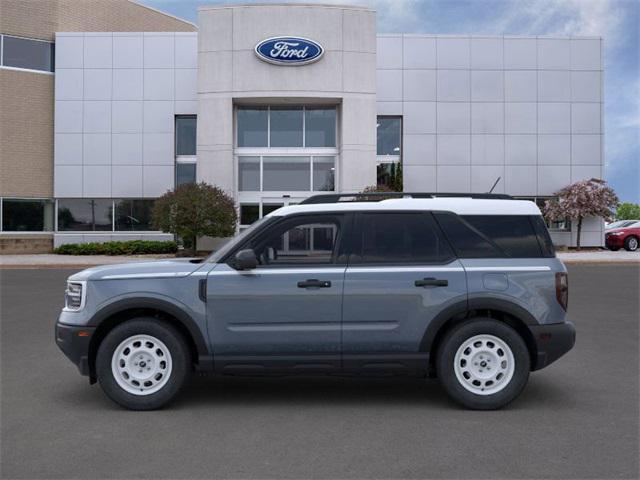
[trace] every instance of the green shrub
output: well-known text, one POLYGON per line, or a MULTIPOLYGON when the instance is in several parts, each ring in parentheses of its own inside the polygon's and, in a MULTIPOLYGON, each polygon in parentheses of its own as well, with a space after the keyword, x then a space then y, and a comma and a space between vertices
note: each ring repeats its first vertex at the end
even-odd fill
POLYGON ((68 255, 129 255, 152 254, 168 254, 177 252, 177 245, 175 241, 160 241, 138 240, 130 241, 115 241, 100 243, 65 244, 54 249, 54 253, 68 255))

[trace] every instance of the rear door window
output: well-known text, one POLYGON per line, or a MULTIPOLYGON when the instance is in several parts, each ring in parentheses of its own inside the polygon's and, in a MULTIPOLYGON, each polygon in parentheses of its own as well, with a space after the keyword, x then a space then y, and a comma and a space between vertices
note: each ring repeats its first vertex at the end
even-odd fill
POLYGON ((454 258, 454 254, 446 240, 442 236, 431 214, 420 212, 410 213, 363 213, 358 216, 358 223, 353 244, 353 252, 349 263, 370 264, 433 264, 446 263, 454 258))

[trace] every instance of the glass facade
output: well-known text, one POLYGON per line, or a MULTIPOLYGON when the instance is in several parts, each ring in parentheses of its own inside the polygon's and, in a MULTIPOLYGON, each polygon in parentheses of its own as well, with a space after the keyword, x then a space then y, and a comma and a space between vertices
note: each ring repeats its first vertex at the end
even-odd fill
POLYGON ((268 116, 269 112, 267 107, 253 107, 249 108, 243 107, 239 107, 237 111, 237 143, 238 147, 264 147, 268 146, 268 116))
POLYGON ((395 191, 403 191, 402 178, 402 117, 392 117, 380 116, 377 120, 377 183, 378 187, 385 187, 395 191))
POLYGON ((2 35, 0 40, 2 47, 2 66, 48 72, 54 72, 54 44, 50 42, 6 35, 2 35))
POLYGON ((112 200, 106 199, 59 199, 57 211, 58 231, 111 231, 113 227, 113 204, 112 200))
POLYGON ((44 199, 15 199, 3 198, 1 201, 2 206, 1 210, 2 214, 0 223, 1 231, 8 232, 44 232, 53 231, 54 209, 54 204, 52 200, 44 199))
POLYGON ((333 191, 335 187, 335 156, 290 156, 265 155, 261 156, 238 156, 238 191, 243 192, 275 192, 298 191, 302 192, 321 191, 333 191))
POLYGON ((196 155, 197 149, 197 117, 194 115, 180 115, 175 117, 175 156, 176 160, 175 175, 175 186, 177 187, 184 184, 195 183, 197 178, 197 159, 196 155))
POLYGON ((337 112, 336 107, 277 106, 263 107, 252 107, 238 106, 237 111, 237 135, 236 140, 238 148, 336 148, 337 112))
POLYGON ((175 129, 175 133, 176 137, 175 141, 176 147, 176 156, 196 156, 196 150, 197 118, 193 115, 184 116, 176 116, 175 129))
POLYGON ((116 231, 149 231, 153 230, 151 222, 154 200, 150 199, 123 199, 114 201, 115 207, 115 221, 114 223, 116 231))

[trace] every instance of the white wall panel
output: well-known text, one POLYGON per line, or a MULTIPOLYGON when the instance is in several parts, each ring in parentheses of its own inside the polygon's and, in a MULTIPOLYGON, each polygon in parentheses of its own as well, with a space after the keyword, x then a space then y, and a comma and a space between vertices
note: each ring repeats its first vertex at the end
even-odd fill
POLYGON ((505 108, 503 103, 483 103, 475 102, 471 104, 471 119, 472 133, 495 134, 500 134, 504 133, 504 112, 505 108))
POLYGON ((485 70, 471 71, 471 101, 504 101, 504 75, 503 71, 485 70))
POLYGON ((436 70, 403 70, 403 95, 405 101, 436 101, 436 70))
POLYGON ((415 36, 405 35, 403 45, 403 67, 406 69, 436 69, 436 37, 431 37, 415 36))
POLYGON ((470 101, 470 70, 438 70, 437 75, 437 101, 470 101))
POLYGON ((113 68, 143 68, 143 36, 141 33, 134 36, 120 36, 114 33, 113 40, 113 68))
POLYGON ((57 69, 55 76, 55 82, 56 100, 83 100, 83 69, 57 69))
POLYGON ((437 37, 437 68, 442 69, 468 69, 470 66, 470 38, 457 38, 437 37))
POLYGON ((69 68, 83 68, 84 64, 84 36, 76 33, 56 33, 55 54, 55 65, 56 69, 69 68))
POLYGON ((496 37, 492 38, 471 38, 471 69, 502 69, 504 65, 503 58, 504 54, 503 49, 503 39, 500 37, 496 37))
POLYGON ((437 167, 434 165, 408 165, 403 168, 403 181, 404 191, 411 192, 433 192, 437 191, 437 167))
POLYGON ((111 198, 111 167, 107 165, 85 165, 83 168, 83 196, 91 198, 111 198))
POLYGON ((471 136, 471 163, 477 165, 504 165, 504 135, 474 135, 471 136))
MULTIPOLYGON (((112 70, 108 69, 84 69, 84 100, 111 100, 112 96, 112 70)), ((82 96, 82 89, 80 89, 81 94, 82 96)))
POLYGON ((111 165, 111 135, 108 133, 85 133, 83 136, 83 165, 111 165))
POLYGON ((103 68, 108 69, 112 68, 112 37, 110 33, 108 36, 99 36, 85 35, 84 44, 84 59, 83 68, 103 68))
POLYGON ((537 101, 538 96, 537 89, 537 72, 533 70, 508 70, 504 72, 505 74, 505 100, 509 102, 522 101, 526 102, 537 101))
POLYGON ((143 137, 142 133, 113 133, 111 137, 112 139, 112 165, 141 165, 143 162, 143 137))
POLYGON ((143 69, 113 69, 113 91, 112 96, 113 100, 143 100, 143 69))
POLYGON ((471 119, 470 104, 466 102, 438 102, 437 107, 437 133, 442 134, 453 134, 470 133, 471 129, 471 119))
POLYGON ((437 137, 437 161, 438 165, 447 165, 470 164, 471 160, 470 159, 471 150, 470 141, 470 135, 455 135, 439 134, 437 137))
POLYGON ((111 101, 83 101, 83 133, 109 133, 111 130, 111 101))
POLYGON ((570 103, 546 103, 542 102, 538 104, 538 132, 541 134, 565 134, 570 133, 571 128, 570 107, 570 103))
POLYGON ((536 39, 530 38, 504 38, 504 53, 505 69, 537 69, 537 46, 536 39))

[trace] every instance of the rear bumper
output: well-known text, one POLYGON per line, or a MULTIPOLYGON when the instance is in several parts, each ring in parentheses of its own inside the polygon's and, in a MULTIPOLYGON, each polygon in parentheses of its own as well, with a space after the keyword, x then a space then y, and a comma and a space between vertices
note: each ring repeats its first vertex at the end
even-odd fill
POLYGON ((547 366, 555 361, 574 347, 576 336, 576 332, 574 324, 570 322, 556 324, 529 326, 534 338, 537 349, 537 355, 532 370, 538 370, 547 366))
POLYGON ((86 376, 90 376, 89 359, 89 347, 92 336, 96 328, 90 327, 74 326, 56 323, 55 328, 55 337, 56 343, 62 351, 77 367, 82 375, 86 376))

